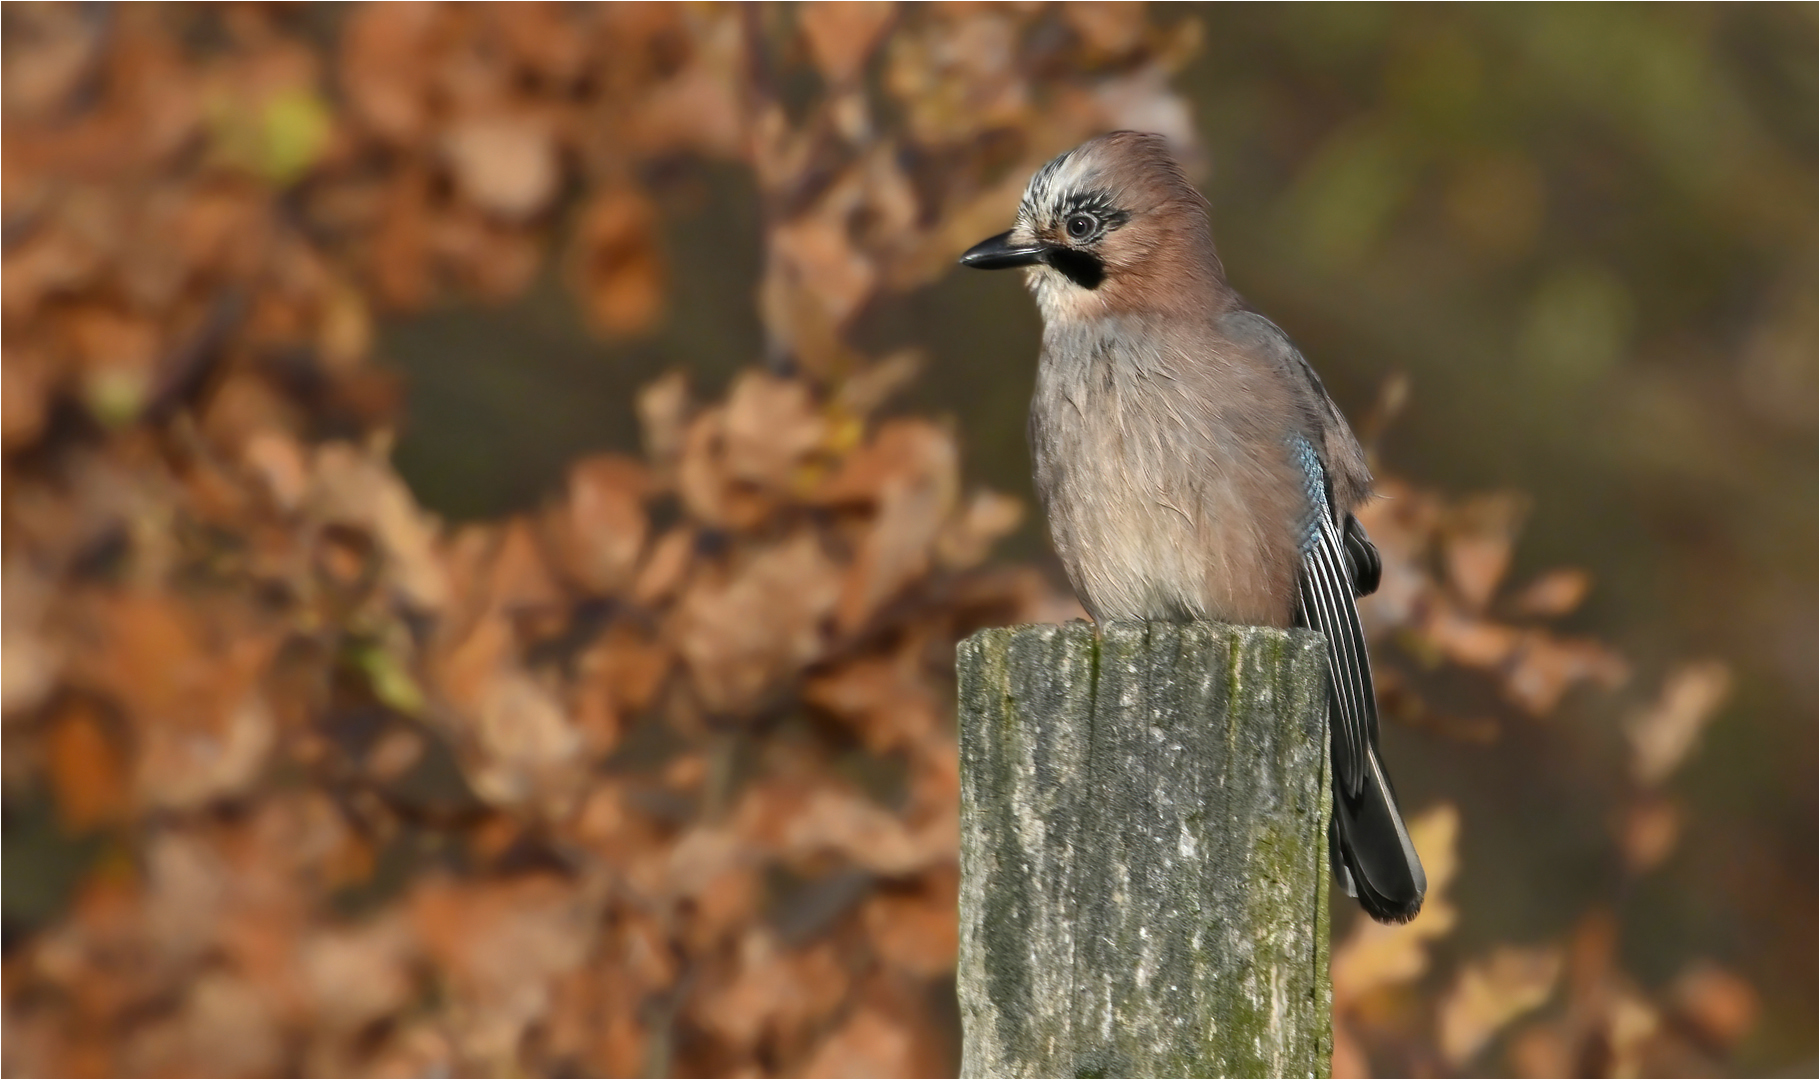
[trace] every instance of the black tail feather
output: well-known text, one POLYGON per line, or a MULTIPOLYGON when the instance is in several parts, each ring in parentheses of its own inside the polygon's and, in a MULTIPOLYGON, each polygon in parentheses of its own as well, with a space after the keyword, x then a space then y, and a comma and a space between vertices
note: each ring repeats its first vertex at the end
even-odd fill
POLYGON ((1426 890, 1426 877, 1374 748, 1370 751, 1371 773, 1358 799, 1351 799, 1336 791, 1329 840, 1334 876, 1374 919, 1384 922, 1406 923, 1420 911, 1426 890))
POLYGON ((1327 637, 1329 662, 1328 696, 1333 772, 1334 817, 1330 823, 1329 844, 1334 878, 1375 920, 1404 923, 1420 912, 1427 880, 1402 818, 1378 751, 1378 718, 1370 668, 1355 598, 1378 584, 1379 556, 1355 518, 1348 514, 1344 538, 1330 518, 1321 519, 1315 540, 1304 555, 1301 579, 1300 621, 1327 637))

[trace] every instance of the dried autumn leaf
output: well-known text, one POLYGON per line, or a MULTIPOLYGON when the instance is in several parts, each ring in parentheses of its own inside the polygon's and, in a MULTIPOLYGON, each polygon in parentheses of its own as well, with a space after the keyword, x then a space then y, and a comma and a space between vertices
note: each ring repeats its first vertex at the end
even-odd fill
MULTIPOLYGON (((883 85, 905 109, 908 128, 915 141, 929 146, 958 143, 983 130, 1021 128, 1032 119, 1031 87, 1017 64, 1019 24, 1012 12, 990 9, 973 12, 946 25, 915 24, 894 35, 888 43, 883 85)), ((1042 160, 1079 140, 1070 129, 1055 140, 1061 143, 1042 155, 1042 160)))
POLYGON ((440 609, 448 600, 448 583, 435 551, 438 523, 418 506, 409 489, 383 459, 343 443, 330 443, 317 450, 307 502, 313 514, 325 521, 346 523, 367 530, 387 553, 387 574, 404 600, 428 612, 440 609))
POLYGON ((1629 667, 1619 655, 1605 645, 1589 639, 1564 639, 1531 630, 1522 634, 1520 644, 1504 673, 1504 690, 1508 697, 1534 715, 1541 716, 1552 712, 1566 692, 1576 684, 1589 683, 1611 689, 1620 685, 1629 677, 1629 667))
POLYGON ((374 5, 351 10, 341 41, 341 84, 355 113, 376 131, 393 140, 408 142, 423 138, 431 104, 429 83, 433 76, 432 41, 438 27, 436 9, 423 5, 374 5))
POLYGON ((667 601, 680 587, 686 578, 695 554, 696 536, 691 529, 679 527, 668 532, 650 547, 650 551, 638 573, 632 588, 632 598, 635 603, 648 607, 667 601))
POLYGON ((316 341, 321 359, 325 366, 339 373, 350 372, 365 361, 372 349, 373 327, 372 313, 363 294, 352 287, 343 285, 328 290, 319 307, 316 341))
POLYGON ((870 1008, 860 1008, 823 1042, 803 1068, 801 1075, 813 1078, 918 1075, 914 1038, 901 1019, 870 1008))
POLYGON ((44 619, 54 600, 52 580, 28 558, 9 552, 2 571, 4 586, 0 591, 0 709, 9 720, 43 702, 58 684, 64 662, 62 646, 47 635, 44 619))
POLYGON ((546 207, 557 190, 562 175, 552 133, 534 118, 516 114, 463 119, 443 131, 442 146, 459 189, 480 208, 508 220, 526 220, 546 207))
POLYGON ((494 611, 480 617, 466 635, 443 653, 437 664, 438 684, 457 713, 452 719, 471 747, 466 772, 477 796, 502 807, 537 803, 558 812, 568 806, 581 779, 583 741, 552 689, 523 669, 518 662, 515 636, 506 618, 494 611))
POLYGON ((912 383, 923 367, 924 356, 916 349, 901 349, 850 374, 840 383, 833 403, 839 411, 858 418, 869 416, 894 395, 912 383))
POLYGON ((689 512, 706 526, 739 530, 755 529, 777 508, 776 493, 750 481, 743 481, 732 474, 725 434, 725 407, 707 409, 695 417, 688 427, 676 475, 677 490, 689 512))
POLYGON ((416 935, 447 981, 468 1022, 453 1033, 462 1056, 477 1062, 511 1061, 526 1028, 541 1019, 550 1007, 553 979, 587 961, 598 934, 598 902, 586 891, 545 875, 498 882, 458 884, 447 879, 430 879, 416 889, 409 900, 409 918, 416 935))
POLYGON ((433 285, 430 259, 434 222, 429 212, 431 178, 429 169, 420 164, 413 168, 401 168, 388 178, 371 236, 370 272, 381 303, 394 308, 408 310, 420 307, 431 298, 433 285))
POLYGON ((215 946, 233 890, 232 867, 209 837, 196 831, 171 831, 160 834, 148 842, 142 853, 146 888, 141 907, 134 912, 135 919, 142 920, 149 953, 167 963, 191 963, 215 946))
POLYGON ((829 83, 837 86, 849 83, 858 76, 893 18, 893 4, 886 2, 858 2, 854 0, 838 0, 833 2, 808 5, 799 10, 799 24, 808 42, 811 55, 829 83))
POLYGON ((558 8, 531 8, 520 11, 492 11, 482 33, 497 36, 503 46, 518 63, 538 72, 550 81, 568 90, 583 76, 590 59, 590 43, 585 36, 575 33, 578 27, 573 15, 558 8))
POLYGON ((1453 508, 1445 527, 1444 556, 1450 582, 1464 601, 1474 610, 1483 610, 1492 597, 1508 568, 1516 536, 1528 511, 1528 499, 1517 494, 1491 494, 1470 499, 1453 508))
POLYGON ((1645 797, 1624 810, 1618 826, 1618 846, 1631 873, 1643 873, 1656 867, 1672 852, 1680 836, 1682 816, 1676 805, 1667 799, 1645 797))
POLYGON ((1574 1048, 1564 1033, 1555 1025, 1536 1024, 1521 1030, 1510 1041, 1508 1055, 1513 1075, 1544 1080, 1570 1075, 1574 1068, 1574 1048))
POLYGON ((1449 609, 1435 612, 1421 627, 1428 643, 1447 659, 1464 666, 1494 671, 1503 666, 1521 642, 1520 632, 1510 627, 1465 615, 1449 609))
POLYGON ((102 26, 76 9, 48 5, 42 8, 22 9, 8 34, 23 45, 8 52, 3 81, 9 118, 39 121, 54 118, 54 111, 74 92, 93 62, 105 35, 102 26))
POLYGON ((569 259, 571 281, 595 329, 610 336, 625 336, 649 330, 661 312, 667 275, 659 247, 654 204, 636 189, 610 189, 597 195, 583 212, 574 232, 569 259))
POLYGON ((445 633, 456 634, 463 632, 468 622, 491 608, 486 577, 498 548, 499 527, 487 524, 467 523, 443 537, 438 552, 449 592, 459 599, 459 606, 452 612, 454 616, 445 627, 445 633))
POLYGON ((846 211, 852 226, 852 234, 860 246, 873 253, 875 258, 888 261, 920 232, 923 217, 920 200, 911 179, 900 165, 901 151, 895 146, 880 143, 867 154, 854 178, 857 188, 855 207, 846 211))
POLYGON ((691 150, 711 158, 745 159, 750 153, 753 138, 747 80, 750 57, 742 13, 732 8, 667 8, 660 6, 614 5, 603 10, 612 40, 627 43, 616 54, 660 56, 686 41, 688 56, 680 69, 653 85, 643 85, 617 103, 626 144, 655 157, 691 150))
POLYGON ((735 866, 706 881, 695 895, 690 940, 697 951, 705 953, 736 937, 761 917, 764 887, 759 868, 755 866, 735 866))
POLYGON ((91 702, 77 701, 64 708, 51 727, 46 746, 46 765, 53 785, 61 822, 73 834, 125 820, 131 808, 128 763, 91 702))
MULTIPOLYGON (((662 856, 662 882, 652 892, 683 897, 700 897, 717 881, 750 868, 766 854, 771 846, 762 842, 754 843, 755 837, 741 827, 727 827, 717 824, 699 824, 683 834, 662 856)), ((747 817, 753 817, 749 804, 741 812, 747 817)))
POLYGON ((704 1028, 738 1049, 750 1050, 763 1037, 771 1033, 788 1040, 824 1018, 841 1003, 847 992, 847 976, 832 946, 823 943, 799 952, 783 949, 768 929, 756 928, 741 941, 733 976, 699 996, 696 1014, 704 1028))
MULTIPOLYGON (((67 229, 58 228, 39 231, 3 254, 4 274, 0 274, 0 311, 10 321, 36 315, 47 298, 60 294, 78 294, 109 266, 104 253, 97 250, 94 242, 67 229)), ((13 364, 14 347, 10 342, 7 347, 7 365, 13 364)))
POLYGON ((708 157, 742 158, 751 139, 745 115, 748 106, 734 81, 739 77, 741 64, 737 55, 731 63, 717 63, 709 59, 699 59, 674 77, 651 90, 625 120, 629 142, 654 153, 694 150, 708 157))
POLYGON ((396 782, 422 760, 427 749, 427 741, 415 731, 393 729, 382 735, 370 751, 364 764, 367 775, 381 783, 396 782))
POLYGON ((1491 1038, 1515 1019, 1543 1004, 1552 994, 1562 968, 1563 958, 1559 947, 1522 948, 1502 945, 1484 960, 1466 965, 1439 1006, 1438 1033, 1441 1052, 1456 1068, 1471 1060, 1491 1038))
POLYGON ((775 545, 762 550, 728 574, 696 576, 676 606, 669 634, 709 709, 731 711, 750 705, 772 684, 809 663, 824 647, 822 624, 835 606, 840 587, 837 569, 811 532, 799 530, 775 545))
POLYGON ((406 1006, 413 990, 410 966, 414 951, 408 929, 396 911, 360 926, 326 927, 311 934, 299 946, 301 974, 305 993, 315 1021, 335 1031, 351 1033, 406 1006))
POLYGON ((929 569, 936 537, 952 511, 959 487, 958 454, 951 436, 926 421, 895 420, 883 425, 870 443, 852 455, 816 495, 818 501, 834 504, 861 501, 875 505, 875 516, 859 541, 859 549, 843 584, 838 616, 842 630, 855 630, 884 602, 929 569))
POLYGON ((543 609, 555 609, 564 606, 566 595, 553 575, 531 524, 523 518, 512 518, 502 529, 485 574, 482 595, 489 609, 512 615, 543 609))
POLYGON ((1138 44, 1148 29, 1148 22, 1142 9, 1123 3, 1085 2, 1065 5, 1060 9, 1065 18, 1088 47, 1098 53, 1114 55, 1123 54, 1138 44))
MULTIPOLYGON (((836 192, 844 197, 838 202, 829 197, 808 214, 778 226, 771 234, 771 264, 767 269, 767 290, 772 280, 813 300, 834 326, 844 326, 872 294, 880 274, 872 259, 853 244, 848 229, 849 214, 860 205, 861 193, 856 176, 836 192)), ((768 304, 778 314, 789 307, 768 304)), ((791 341, 802 334, 791 333, 791 341)))
POLYGON ((124 1071, 137 1075, 201 1074, 268 1075, 282 1070, 283 1034, 272 1004, 241 976, 219 970, 206 972, 184 988, 180 1010, 174 1016, 127 1041, 124 1071))
POLYGON ((649 471, 636 462, 613 454, 584 459, 570 466, 567 501, 555 519, 564 566, 575 581, 590 593, 609 594, 623 590, 630 582, 644 548, 648 524, 643 501, 651 485, 649 471))
POLYGON ((1566 978, 1570 995, 1580 1004, 1599 999, 1613 978, 1619 928, 1610 911, 1601 907, 1596 907, 1579 917, 1568 939, 1566 978))
POLYGON ((654 468, 666 474, 672 469, 683 448, 690 408, 687 378, 679 371, 672 371, 639 390, 636 405, 643 445, 647 459, 654 468))
POLYGON ((370 1065, 374 1075, 396 1077, 453 1074, 460 1064, 451 1036, 435 1018, 412 1018, 400 1023, 394 1032, 365 1059, 370 1065))
POLYGON ((1578 608, 1591 588, 1591 576, 1584 570, 1568 568, 1547 571, 1517 593, 1511 600, 1511 607, 1517 614, 1547 617, 1555 617, 1567 614, 1578 608))
POLYGON ((1631 990, 1619 988, 1612 995, 1604 1016, 1604 1036, 1610 1055, 1609 1069, 1612 1076, 1639 1076, 1641 1057, 1649 1041, 1655 1036, 1662 1026, 1662 1015, 1654 1005, 1631 990))
POLYGON ((1024 506, 1018 499, 988 490, 982 490, 974 493, 962 512, 943 529, 937 541, 937 554, 943 564, 954 569, 970 568, 983 561, 997 542, 1017 529, 1024 519, 1024 506))
POLYGON ((427 243, 437 265, 465 289, 480 299, 503 301, 519 295, 531 284, 542 264, 542 249, 532 233, 467 204, 456 204, 429 221, 427 243))
POLYGON ((1739 976, 1707 960, 1694 964, 1675 979, 1671 995, 1679 1014, 1698 1028, 1703 1035, 1721 1047, 1733 1046, 1756 1026, 1761 1009, 1761 997, 1749 983, 1739 976))
POLYGON ((277 506, 287 512, 296 510, 302 503, 308 489, 309 478, 303 449, 286 433, 261 429, 242 444, 241 455, 243 463, 261 482, 277 506))
POLYGON ((809 386, 800 380, 781 379, 758 370, 743 373, 730 390, 722 424, 727 472, 733 478, 783 492, 800 485, 800 471, 810 455, 823 445, 828 438, 829 422, 811 398, 809 386))
POLYGON ((129 595, 116 598, 98 611, 93 644, 79 659, 83 680, 119 702, 135 738, 134 788, 139 798, 158 806, 188 808, 241 791, 256 779, 275 740, 275 720, 258 682, 279 643, 271 632, 251 629, 230 618, 209 619, 166 595, 129 595))
POLYGON ((958 927, 952 894, 935 903, 924 897, 876 894, 867 901, 862 912, 862 921, 877 953, 888 965, 917 977, 933 978, 949 974, 953 969, 958 949, 958 927))
POLYGON ((208 398, 201 415, 202 430, 213 441, 231 454, 238 450, 243 454, 246 444, 263 432, 293 430, 299 425, 294 407, 269 381, 250 373, 234 372, 228 374, 208 398))
POLYGON ((802 691, 803 700, 841 717, 858 732, 869 752, 883 754, 895 749, 917 747, 941 730, 940 712, 912 653, 906 650, 888 658, 867 658, 850 662, 807 680, 802 691))
POLYGON ((603 759, 618 745, 625 723, 625 717, 613 700, 610 689, 599 680, 588 680, 566 687, 562 693, 562 705, 580 740, 582 754, 593 760, 603 759))
POLYGON ((759 298, 760 313, 771 335, 771 348, 775 354, 788 355, 799 368, 819 378, 832 379, 864 362, 844 340, 839 318, 825 296, 814 291, 814 285, 799 273, 782 273, 783 255, 773 250, 768 269, 760 283, 759 298))
POLYGON ((1704 727, 1715 717, 1731 691, 1730 666, 1714 659, 1682 665, 1668 676, 1655 703, 1626 722, 1624 729, 1632 751, 1632 775, 1644 787, 1655 787, 1671 776, 1694 748, 1704 727))
POLYGON ((778 850, 800 860, 835 852, 853 864, 886 876, 902 876, 952 861, 958 848, 958 805, 914 827, 859 795, 829 787, 814 789, 783 824, 778 840, 778 850))
POLYGON ((0 363, 0 443, 10 452, 33 443, 42 432, 48 413, 54 374, 51 359, 41 350, 9 343, 4 348, 4 359, 0 363))
POLYGON ((671 668, 673 653, 661 643, 651 639, 634 627, 621 623, 610 628, 600 641, 585 654, 578 665, 578 674, 586 681, 599 680, 607 690, 615 706, 625 712, 636 713, 650 703, 671 668))

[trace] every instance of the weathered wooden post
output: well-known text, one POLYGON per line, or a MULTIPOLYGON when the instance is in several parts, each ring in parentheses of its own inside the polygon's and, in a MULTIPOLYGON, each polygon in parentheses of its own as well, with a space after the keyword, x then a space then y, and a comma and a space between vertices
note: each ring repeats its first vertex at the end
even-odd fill
POLYGON ((1113 622, 1096 631, 1087 623, 985 630, 962 642, 958 654, 962 808, 959 988, 963 1026, 963 1075, 1021 1077, 1206 1076, 1327 1076, 1331 1051, 1326 820, 1330 807, 1324 688, 1325 643, 1314 633, 1221 625, 1113 622))

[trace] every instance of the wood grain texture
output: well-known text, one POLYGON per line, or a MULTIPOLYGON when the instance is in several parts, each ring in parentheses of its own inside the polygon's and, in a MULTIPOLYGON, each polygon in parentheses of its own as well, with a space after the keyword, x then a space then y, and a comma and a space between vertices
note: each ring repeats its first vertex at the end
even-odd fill
POLYGON ((1325 820, 1330 812, 1322 638, 1309 632, 1223 625, 1113 622, 1018 627, 983 631, 962 642, 958 654, 962 798, 960 993, 964 1076, 1327 1076, 1331 1044, 1325 820))

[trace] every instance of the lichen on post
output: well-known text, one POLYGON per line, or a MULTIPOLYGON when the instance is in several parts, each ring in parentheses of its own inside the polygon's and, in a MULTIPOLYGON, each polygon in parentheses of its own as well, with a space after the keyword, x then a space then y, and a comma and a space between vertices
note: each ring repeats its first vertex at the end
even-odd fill
POLYGON ((965 1076, 1326 1076, 1331 1052, 1326 827, 1330 809, 1322 638, 1310 632, 1210 624, 1111 622, 1100 628, 1080 623, 985 630, 962 642, 958 656, 962 799, 961 951, 958 972, 965 1076))

